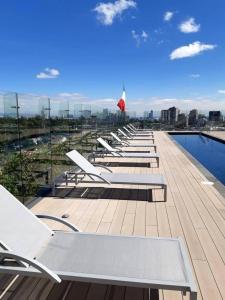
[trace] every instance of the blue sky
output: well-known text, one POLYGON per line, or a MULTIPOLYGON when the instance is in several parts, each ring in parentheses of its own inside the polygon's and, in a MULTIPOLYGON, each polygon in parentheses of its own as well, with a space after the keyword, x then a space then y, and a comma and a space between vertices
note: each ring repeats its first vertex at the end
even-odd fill
POLYGON ((115 100, 120 97, 123 80, 126 87, 128 109, 138 111, 150 109, 161 109, 175 104, 185 110, 194 107, 206 109, 221 109, 225 107, 225 38, 224 34, 225 22, 224 14, 225 8, 225 0, 191 0, 187 1, 175 0, 111 0, 105 1, 85 0, 32 0, 26 1, 9 0, 0 2, 0 89, 26 93, 43 94, 66 97, 80 101, 87 101, 111 106, 115 105, 115 100))

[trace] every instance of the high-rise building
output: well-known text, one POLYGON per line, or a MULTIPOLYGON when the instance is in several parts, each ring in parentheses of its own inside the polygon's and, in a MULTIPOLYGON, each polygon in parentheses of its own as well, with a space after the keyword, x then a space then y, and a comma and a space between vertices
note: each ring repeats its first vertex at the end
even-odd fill
POLYGON ((161 122, 164 123, 168 123, 169 121, 169 111, 167 110, 161 110, 161 122))
POLYGON ((178 114, 177 126, 179 126, 181 128, 187 127, 188 125, 188 117, 183 113, 179 113, 181 114, 178 114))
POLYGON ((154 119, 154 114, 152 109, 149 114, 149 118, 152 122, 154 119))
POLYGON ((196 125, 198 120, 198 110, 196 109, 194 109, 189 112, 188 120, 188 124, 194 126, 192 125, 196 125))
POLYGON ((171 125, 175 125, 178 120, 179 109, 175 107, 172 107, 167 110, 161 110, 161 122, 170 124, 171 125))
POLYGON ((222 111, 209 111, 209 121, 214 122, 219 122, 223 121, 223 116, 221 112, 222 111))
POLYGON ((179 109, 175 107, 170 107, 168 111, 169 111, 169 124, 174 125, 175 125, 175 124, 178 120, 179 109))

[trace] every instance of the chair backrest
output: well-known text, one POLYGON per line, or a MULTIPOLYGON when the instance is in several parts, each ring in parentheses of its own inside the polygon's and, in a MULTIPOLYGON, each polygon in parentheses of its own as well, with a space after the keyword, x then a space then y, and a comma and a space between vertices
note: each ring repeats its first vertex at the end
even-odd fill
POLYGON ((111 132, 110 131, 111 136, 113 136, 118 142, 122 143, 122 141, 115 133, 111 132))
POLYGON ((18 254, 32 258, 36 256, 43 244, 45 244, 51 236, 53 232, 27 208, 18 200, 7 190, 0 184, 0 249, 1 247, 1 242, 10 250, 11 250, 18 254))
POLYGON ((127 129, 124 125, 123 127, 131 136, 132 134, 130 131, 129 129, 128 131, 128 127, 127 129))
POLYGON ((91 173, 96 175, 100 175, 101 173, 98 169, 93 166, 90 162, 77 151, 75 150, 73 150, 67 153, 66 152, 66 156, 72 160, 78 167, 86 173, 91 173))
POLYGON ((97 140, 104 148, 110 152, 118 152, 118 150, 112 147, 102 138, 98 138, 97 140))
POLYGON ((133 132, 135 132, 135 131, 128 123, 127 127, 133 132))
POLYGON ((104 139, 100 138, 98 138, 97 141, 107 150, 113 155, 111 156, 119 157, 120 155, 116 152, 120 152, 119 150, 111 147, 104 139))
POLYGON ((120 129, 117 130, 124 136, 124 137, 129 138, 127 134, 125 132, 120 129))
POLYGON ((137 128, 132 124, 130 124, 130 128, 131 127, 135 130, 137 130, 137 128))

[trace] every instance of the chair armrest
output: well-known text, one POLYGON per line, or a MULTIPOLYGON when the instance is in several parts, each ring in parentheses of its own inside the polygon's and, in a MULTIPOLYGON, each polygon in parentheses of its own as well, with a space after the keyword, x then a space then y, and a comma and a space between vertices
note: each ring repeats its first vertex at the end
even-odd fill
POLYGON ((104 182, 110 185, 111 185, 111 182, 110 182, 104 178, 100 175, 99 175, 93 173, 85 172, 81 172, 79 173, 69 173, 67 174, 71 174, 75 176, 75 180, 77 183, 77 176, 80 175, 89 176, 93 181, 93 178, 91 177, 96 177, 100 179, 104 182))
POLYGON ((36 217, 43 219, 48 219, 61 223, 65 225, 71 229, 76 232, 80 232, 79 228, 75 226, 69 222, 59 217, 54 216, 50 215, 41 214, 37 214, 36 217))
MULTIPOLYGON (((22 256, 12 251, 1 250, 0 253, 1 260, 2 259, 14 259, 15 261, 24 263, 28 265, 28 266, 27 266, 19 268, 15 267, 15 268, 15 274, 17 269, 28 271, 28 276, 30 267, 29 266, 33 266, 32 267, 37 270, 47 278, 54 282, 59 283, 61 282, 61 280, 58 275, 53 272, 50 270, 45 266, 39 262, 37 260, 28 258, 29 257, 22 256)), ((4 267, 0 267, 0 271, 7 271, 7 266, 2 266, 4 267)), ((13 272, 13 270, 14 268, 11 268, 13 272)))

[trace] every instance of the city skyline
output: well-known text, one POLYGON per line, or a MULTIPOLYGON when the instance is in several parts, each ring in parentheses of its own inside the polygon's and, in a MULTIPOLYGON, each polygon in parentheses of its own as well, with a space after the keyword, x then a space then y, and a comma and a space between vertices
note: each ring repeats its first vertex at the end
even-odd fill
POLYGON ((128 111, 135 111, 140 114, 147 110, 156 110, 167 109, 172 106, 176 106, 185 111, 191 107, 205 111, 214 110, 223 110, 225 106, 225 70, 221 67, 224 63, 225 42, 222 30, 225 24, 223 14, 225 3, 221 0, 197 1, 191 0, 185 3, 178 1, 158 1, 126 0, 90 1, 86 3, 80 0, 63 3, 59 0, 46 2, 32 0, 25 4, 13 0, 0 4, 0 22, 1 34, 0 61, 1 65, 0 74, 0 89, 32 94, 47 95, 53 98, 59 98, 117 109, 116 105, 121 93, 123 81, 126 87, 128 111))

